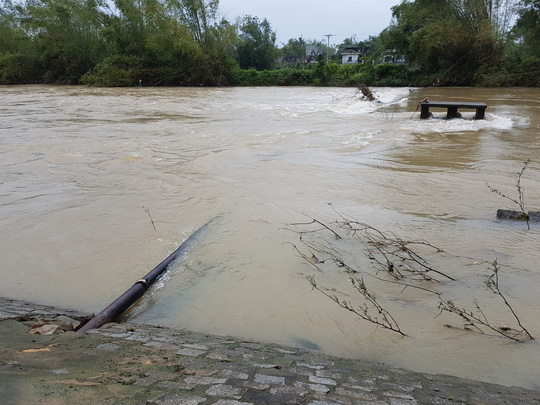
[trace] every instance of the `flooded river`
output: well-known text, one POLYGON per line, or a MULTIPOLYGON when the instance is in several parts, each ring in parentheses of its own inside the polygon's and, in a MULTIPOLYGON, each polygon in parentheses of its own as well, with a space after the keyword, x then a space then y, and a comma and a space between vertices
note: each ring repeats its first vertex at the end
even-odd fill
MULTIPOLYGON (((373 88, 381 103, 364 102, 353 88, 154 88, 102 89, 80 87, 0 86, 0 198, 1 296, 98 312, 166 257, 194 231, 205 226, 193 245, 128 316, 130 320, 311 348, 340 356, 363 358, 425 372, 452 374, 491 382, 540 389, 540 225, 496 220, 497 208, 518 209, 517 205, 491 191, 487 185, 517 199, 516 177, 526 160, 531 159, 521 179, 527 209, 540 211, 540 89, 400 88, 373 88), (475 310, 475 299, 494 327, 516 327, 513 317, 484 283, 494 259, 500 263, 500 288, 535 341, 517 343, 503 337, 463 330, 459 315, 438 312, 436 296, 420 290, 398 288, 364 279, 378 301, 391 312, 406 336, 379 327, 344 309, 312 287, 306 277, 315 276, 318 284, 338 289, 348 279, 340 270, 319 272, 292 247, 300 245, 297 224, 315 219, 327 225, 339 218, 334 210, 405 240, 427 240, 445 252, 426 252, 425 259, 457 280, 422 285, 437 291, 457 305, 475 310), (480 101, 488 104, 485 120, 474 121, 474 111, 463 111, 463 119, 445 120, 443 110, 435 110, 433 119, 420 120, 414 110, 422 98, 447 101, 480 101)), ((345 247, 358 253, 359 270, 374 273, 361 247, 345 247)), ((309 234, 316 243, 333 243, 329 234, 309 234)), ((346 299, 358 308, 364 301, 349 294, 346 299)))

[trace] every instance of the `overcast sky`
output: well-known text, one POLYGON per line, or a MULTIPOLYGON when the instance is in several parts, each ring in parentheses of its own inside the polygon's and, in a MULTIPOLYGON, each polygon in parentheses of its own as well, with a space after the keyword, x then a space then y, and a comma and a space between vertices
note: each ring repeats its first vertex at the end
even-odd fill
POLYGON ((346 38, 356 35, 356 40, 365 40, 370 35, 377 35, 388 26, 391 20, 391 7, 400 3, 402 0, 331 0, 327 1, 319 0, 220 0, 220 9, 227 20, 234 21, 237 16, 250 15, 262 19, 266 18, 277 35, 276 45, 280 46, 291 38, 298 38, 302 35, 305 39, 322 40, 327 43, 326 34, 334 34, 330 39, 330 44, 339 44, 346 38))

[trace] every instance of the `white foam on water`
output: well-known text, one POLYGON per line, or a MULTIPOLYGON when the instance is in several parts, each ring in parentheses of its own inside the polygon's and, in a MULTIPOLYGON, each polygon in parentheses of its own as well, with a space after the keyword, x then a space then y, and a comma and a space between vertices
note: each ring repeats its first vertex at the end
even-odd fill
POLYGON ((372 91, 377 98, 379 100, 386 105, 390 105, 403 102, 403 100, 407 100, 410 94, 418 90, 416 88, 402 87, 381 87, 379 88, 373 88, 372 91))
POLYGON ((349 94, 342 95, 342 97, 334 99, 334 104, 330 106, 330 111, 337 114, 348 115, 360 115, 373 112, 379 109, 386 108, 396 104, 407 104, 409 94, 415 90, 412 88, 397 88, 381 87, 371 89, 377 100, 371 101, 367 100, 363 97, 362 93, 357 90, 349 90, 349 94))
POLYGON ((404 122, 403 128, 415 131, 415 132, 424 133, 436 132, 441 133, 452 133, 468 131, 477 131, 489 129, 501 131, 511 130, 514 126, 515 118, 486 113, 485 119, 479 120, 474 119, 475 112, 466 112, 462 113, 462 118, 458 118, 449 120, 445 119, 446 112, 435 112, 433 117, 426 120, 421 119, 417 116, 411 120, 404 122))

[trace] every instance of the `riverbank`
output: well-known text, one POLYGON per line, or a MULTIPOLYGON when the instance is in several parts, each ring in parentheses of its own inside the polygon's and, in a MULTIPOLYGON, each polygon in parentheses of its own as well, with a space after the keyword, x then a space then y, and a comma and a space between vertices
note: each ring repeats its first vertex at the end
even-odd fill
POLYGON ((508 387, 441 375, 418 373, 369 362, 332 357, 315 352, 283 346, 145 325, 109 324, 100 329, 81 334, 71 331, 88 315, 79 312, 0 298, 0 395, 4 404, 213 404, 228 405, 255 404, 380 404, 400 405, 413 404, 540 404, 540 392, 516 387, 508 387))

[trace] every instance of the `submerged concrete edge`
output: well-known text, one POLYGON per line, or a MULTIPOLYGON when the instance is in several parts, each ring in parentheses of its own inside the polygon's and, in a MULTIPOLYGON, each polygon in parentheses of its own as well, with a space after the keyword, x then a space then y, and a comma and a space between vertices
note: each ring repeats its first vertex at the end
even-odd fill
POLYGON ((206 404, 233 405, 258 404, 309 404, 314 405, 353 404, 398 405, 411 404, 540 404, 540 391, 497 385, 450 376, 419 373, 367 361, 339 358, 303 349, 148 325, 112 323, 84 334, 69 332, 70 326, 89 315, 76 311, 0 297, 0 336, 3 346, 0 352, 0 395, 11 403, 29 403, 45 397, 58 403, 145 404, 206 404), (51 334, 29 334, 30 329, 42 328, 47 325, 53 325, 51 334))

